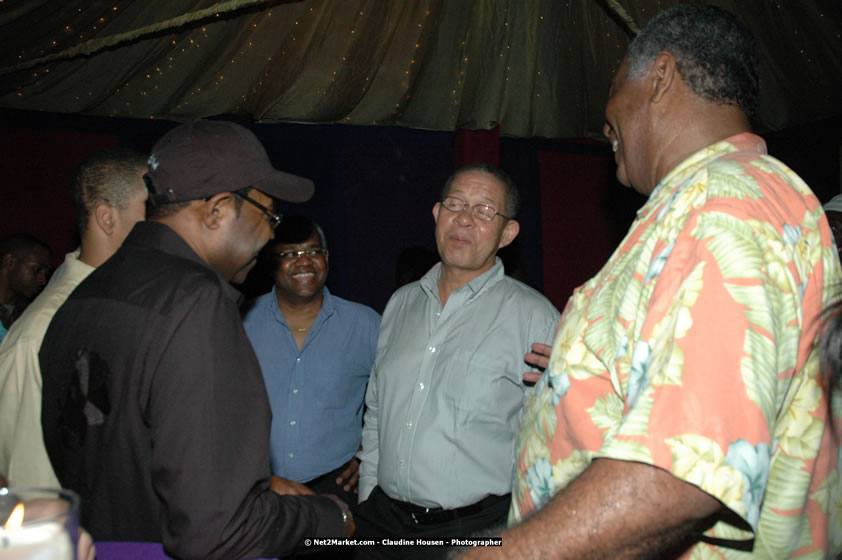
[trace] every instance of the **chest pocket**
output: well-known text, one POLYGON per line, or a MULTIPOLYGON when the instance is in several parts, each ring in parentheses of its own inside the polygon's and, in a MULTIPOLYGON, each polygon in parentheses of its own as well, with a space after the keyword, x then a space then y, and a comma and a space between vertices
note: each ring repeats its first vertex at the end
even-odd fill
POLYGON ((342 364, 337 367, 326 368, 319 371, 319 377, 312 386, 319 387, 316 391, 323 407, 327 409, 347 409, 350 400, 362 404, 366 384, 371 371, 369 364, 356 363, 342 364))
POLYGON ((452 357, 444 366, 442 384, 446 393, 445 400, 456 409, 480 412, 495 416, 506 417, 514 410, 519 410, 522 402, 524 389, 523 385, 515 380, 522 374, 509 371, 512 367, 504 360, 459 349, 455 351, 452 357))

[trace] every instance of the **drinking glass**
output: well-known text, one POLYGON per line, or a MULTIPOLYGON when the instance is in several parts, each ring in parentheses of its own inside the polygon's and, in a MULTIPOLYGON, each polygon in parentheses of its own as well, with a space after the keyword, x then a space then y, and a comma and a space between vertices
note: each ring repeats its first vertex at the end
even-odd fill
POLYGON ((74 492, 62 489, 22 488, 0 488, 0 559, 5 560, 19 559, 40 560, 76 560, 76 549, 79 531, 79 498, 74 492))

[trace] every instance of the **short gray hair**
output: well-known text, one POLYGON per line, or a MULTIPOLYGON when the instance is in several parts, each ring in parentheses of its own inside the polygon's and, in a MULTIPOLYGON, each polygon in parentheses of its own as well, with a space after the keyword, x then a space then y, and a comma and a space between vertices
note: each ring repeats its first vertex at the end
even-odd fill
POLYGON ((677 71, 693 93, 709 102, 736 105, 750 118, 757 110, 759 101, 759 56, 756 42, 750 30, 732 14, 717 7, 688 4, 681 4, 657 14, 633 40, 627 50, 628 79, 639 79, 659 53, 667 51, 675 55, 677 71))
POLYGON ((511 219, 517 216, 520 204, 520 197, 518 187, 507 173, 493 165, 482 162, 468 164, 456 170, 447 180, 442 191, 441 196, 442 200, 449 195, 449 192, 453 182, 462 174, 471 171, 481 171, 490 174, 502 184, 504 192, 505 204, 505 211, 500 213, 511 219))
POLYGON ((80 232, 84 232, 88 225, 91 214, 98 205, 105 204, 121 209, 127 208, 130 201, 144 188, 142 182, 138 180, 147 166, 147 158, 139 152, 125 148, 112 148, 95 152, 86 157, 74 170, 71 181, 71 195, 77 226, 80 232))

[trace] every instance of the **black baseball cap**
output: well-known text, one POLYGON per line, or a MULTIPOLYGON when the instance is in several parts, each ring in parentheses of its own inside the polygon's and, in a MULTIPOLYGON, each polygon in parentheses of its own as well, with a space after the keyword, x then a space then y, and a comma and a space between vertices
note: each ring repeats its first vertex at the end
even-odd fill
POLYGON ((251 186, 274 198, 291 202, 303 202, 310 199, 315 191, 312 180, 276 170, 272 165, 264 147, 253 133, 245 127, 229 121, 213 120, 195 120, 175 127, 156 142, 148 160, 148 172, 145 176, 149 190, 150 199, 158 203, 189 201, 205 198, 221 192, 234 192, 251 186))

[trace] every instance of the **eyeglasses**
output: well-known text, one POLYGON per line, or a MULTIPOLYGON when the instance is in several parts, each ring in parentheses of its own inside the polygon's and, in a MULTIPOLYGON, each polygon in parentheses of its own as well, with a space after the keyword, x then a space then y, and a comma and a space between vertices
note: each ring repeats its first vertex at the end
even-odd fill
POLYGON ((251 198, 241 191, 233 192, 235 196, 239 197, 253 205, 263 212, 267 219, 272 230, 276 229, 280 224, 282 220, 282 215, 277 214, 270 209, 251 198))
POLYGON ((441 201, 442 206, 448 210, 455 213, 460 213, 470 208, 471 215, 475 218, 485 221, 492 221, 497 215, 502 216, 505 220, 510 218, 497 211, 494 207, 484 204, 469 205, 466 201, 456 197, 448 196, 441 201))
POLYGON ((314 249, 294 251, 288 251, 277 253, 275 253, 276 258, 283 260, 294 260, 306 255, 308 257, 323 256, 327 253, 327 249, 323 249, 314 249))

